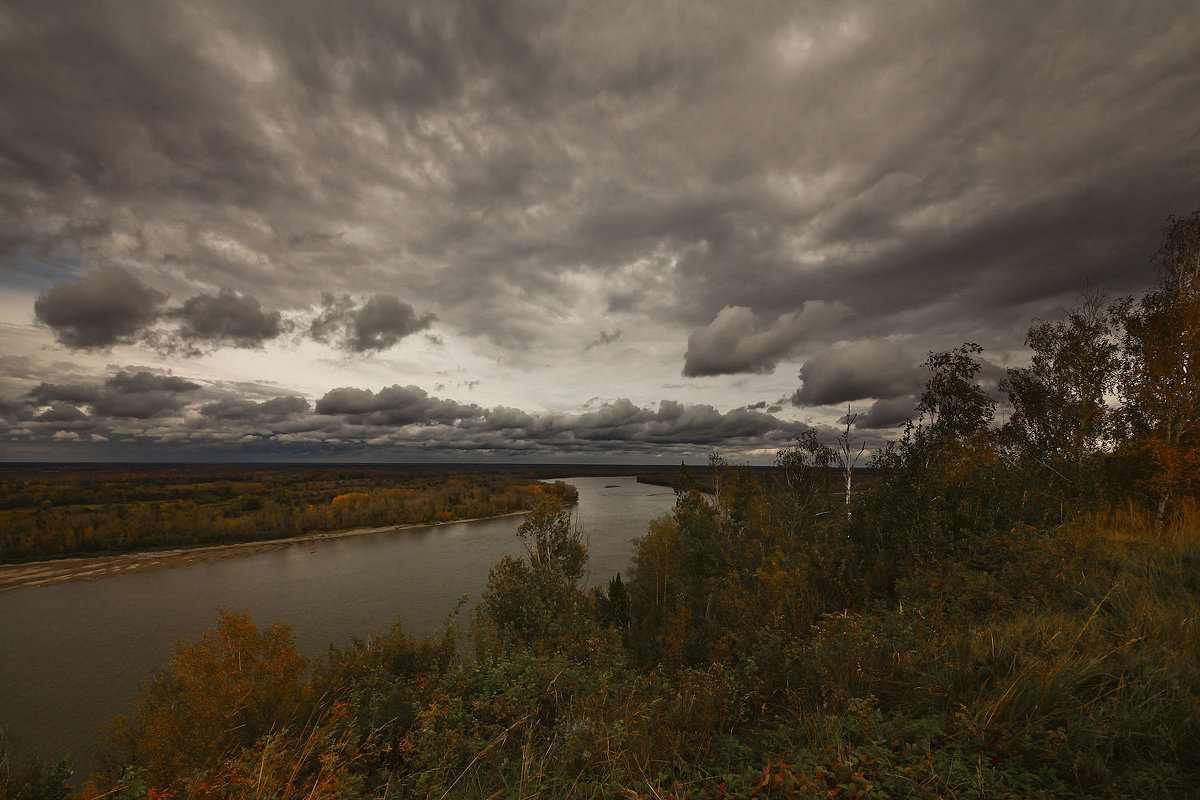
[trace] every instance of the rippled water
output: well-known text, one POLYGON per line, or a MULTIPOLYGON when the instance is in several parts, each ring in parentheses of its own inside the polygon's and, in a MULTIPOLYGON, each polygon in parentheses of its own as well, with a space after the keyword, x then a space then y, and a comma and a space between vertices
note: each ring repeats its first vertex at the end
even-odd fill
MULTIPOLYGON (((219 607, 249 612, 259 625, 282 621, 294 627, 300 651, 314 657, 353 636, 387 631, 398 617, 408 633, 420 635, 440 628, 462 594, 473 604, 485 584, 489 568, 504 555, 524 552, 515 532, 522 518, 512 517, 403 530, 303 544, 256 555, 80 582, 21 589, 0 594, 0 723, 14 740, 16 751, 49 757, 65 751, 75 753, 80 771, 88 769, 97 726, 121 712, 136 697, 138 682, 169 660, 172 643, 212 625, 219 607)), ((632 539, 644 535, 649 521, 669 511, 675 498, 670 490, 636 483, 634 478, 568 478, 580 491, 576 517, 589 548, 589 580, 595 585, 628 568, 632 539)))

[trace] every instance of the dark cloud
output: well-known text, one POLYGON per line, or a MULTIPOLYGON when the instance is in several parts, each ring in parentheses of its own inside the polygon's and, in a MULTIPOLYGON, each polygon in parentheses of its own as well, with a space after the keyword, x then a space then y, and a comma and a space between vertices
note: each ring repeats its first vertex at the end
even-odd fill
POLYGON ((661 401, 656 411, 639 407, 626 399, 618 399, 593 412, 582 414, 571 421, 570 430, 576 438, 592 441, 616 441, 628 443, 712 445, 736 443, 740 440, 759 440, 771 434, 802 430, 808 426, 784 422, 767 414, 747 409, 736 409, 723 413, 711 406, 703 404, 687 404, 667 400, 661 401))
POLYGON ((584 353, 594 348, 612 343, 619 339, 623 332, 620 328, 611 333, 602 329, 598 336, 584 347, 584 353))
POLYGON ((179 308, 167 310, 162 306, 169 295, 144 283, 127 270, 117 266, 103 266, 86 272, 77 282, 62 281, 43 292, 34 303, 36 319, 51 328, 60 343, 75 349, 103 349, 140 340, 152 341, 167 349, 197 354, 201 345, 253 348, 279 336, 289 328, 279 311, 265 311, 257 298, 224 287, 215 294, 200 294, 189 298, 179 308), (159 320, 178 320, 178 328, 171 331, 150 331, 159 320))
POLYGON ((230 288, 221 288, 217 294, 200 294, 187 299, 180 308, 172 311, 170 316, 180 321, 177 336, 185 345, 193 348, 199 345, 225 345, 243 348, 256 348, 284 333, 288 327, 279 311, 264 311, 260 301, 252 296, 240 294, 230 288))
POLYGON ((176 376, 160 374, 144 370, 136 372, 120 371, 100 384, 71 384, 59 385, 44 383, 29 391, 28 400, 32 403, 62 409, 64 405, 90 405, 93 415, 101 417, 139 419, 167 416, 180 411, 188 401, 184 396, 201 388, 200 384, 176 376))
POLYGON ((121 372, 108 379, 93 404, 93 412, 98 415, 118 418, 145 419, 172 415, 180 411, 187 401, 184 395, 200 388, 199 384, 177 377, 140 371, 135 373, 121 372))
POLYGON ((100 387, 93 384, 52 384, 44 382, 37 386, 28 393, 29 398, 38 403, 44 405, 59 401, 75 404, 94 402, 100 391, 100 387))
POLYGON ((304 398, 293 396, 281 396, 259 402, 243 399, 228 398, 204 405, 200 410, 201 414, 215 420, 247 422, 279 422, 308 412, 310 405, 304 398))
POLYGON ((333 389, 317 401, 315 409, 318 414, 343 416, 352 424, 389 426, 417 424, 451 424, 460 420, 481 417, 483 412, 480 407, 432 397, 419 387, 392 385, 375 393, 369 390, 348 387, 333 389))
POLYGON ((158 318, 160 305, 167 299, 165 294, 144 284, 127 270, 117 266, 103 266, 88 271, 76 282, 62 281, 42 293, 34 303, 36 319, 53 330, 57 340, 68 347, 84 349, 99 349, 130 341, 158 318))
POLYGON ((772 322, 763 322, 750 307, 725 306, 708 326, 689 335, 683 374, 689 377, 739 373, 771 373, 780 360, 788 355, 801 343, 818 331, 831 329, 852 312, 839 302, 808 301, 797 311, 785 313, 772 322))
POLYGON ((885 429, 894 428, 903 424, 913 417, 917 398, 913 395, 903 395, 893 398, 876 400, 867 411, 858 415, 854 422, 854 427, 860 429, 885 429))
POLYGON ((377 392, 349 387, 332 390, 316 403, 316 414, 344 420, 345 428, 330 427, 315 416, 308 429, 332 437, 418 443, 454 450, 484 449, 507 452, 573 452, 600 455, 611 447, 629 453, 664 447, 671 452, 695 452, 695 448, 777 446, 808 426, 784 421, 759 411, 740 409, 722 413, 711 406, 662 400, 657 409, 641 407, 624 398, 604 403, 597 408, 580 414, 534 413, 507 407, 484 408, 430 396, 417 386, 391 386, 377 392), (420 427, 420 440, 405 439, 408 426, 420 427))
POLYGON ((352 318, 357 308, 355 301, 348 294, 339 296, 324 292, 322 296, 322 311, 310 322, 310 334, 312 338, 318 341, 327 343, 337 341, 339 337, 344 338, 348 336, 347 329, 352 323, 352 318))
POLYGON ((244 444, 252 438, 277 453, 305 453, 309 457, 329 457, 351 453, 366 456, 385 448, 392 456, 438 453, 447 458, 475 458, 488 454, 517 459, 635 457, 648 460, 702 458, 715 448, 731 454, 773 451, 810 426, 781 419, 757 409, 742 408, 723 412, 710 405, 663 400, 655 407, 642 407, 625 398, 604 402, 583 413, 535 412, 501 406, 487 408, 433 396, 417 386, 392 386, 376 391, 347 387, 330 390, 312 407, 301 397, 283 395, 258 401, 244 396, 247 386, 203 386, 183 378, 141 370, 123 370, 96 384, 66 385, 43 384, 27 395, 24 402, 3 405, 10 420, 25 427, 19 435, 45 441, 65 430, 80 431, 94 441, 109 441, 126 456, 165 441, 206 457, 250 457, 255 451, 244 444), (218 398, 193 407, 198 413, 182 413, 200 397, 215 394, 218 398), (79 402, 52 399, 71 397, 79 402))
POLYGON ((572 300, 578 274, 601 275, 613 309, 648 312, 696 328, 732 304, 771 319, 815 296, 842 299, 879 335, 915 321, 938 322, 944 298, 956 300, 938 324, 1004 331, 1090 278, 1121 290, 1145 285, 1138 269, 1165 214, 1189 209, 1200 188, 1194 54, 1200 13, 1187 3, 1151 3, 1134 14, 1099 13, 1087 2, 1054 2, 1039 17, 981 2, 916 7, 849 5, 831 12, 768 4, 680 17, 668 3, 565 10, 519 3, 413 3, 332 11, 312 2, 272 10, 218 2, 199 16, 182 4, 65 6, 49 2, 5 8, 9 36, 0 55, 0 85, 14 118, 0 138, 7 173, 0 195, 11 253, 29 247, 58 256, 104 254, 118 242, 153 271, 175 259, 209 284, 253 285, 268 305, 303 305, 306 285, 367 294, 403 280, 416 304, 436 304, 450 325, 503 340, 553 335, 517 325, 507 310, 572 300))
MULTIPOLYGON (((339 7, 306 0, 283 4, 161 2, 148 5, 48 1, 0 6, 0 92, 7 112, 0 128, 0 256, 9 266, 29 257, 59 268, 116 263, 42 292, 35 314, 66 346, 93 350, 136 340, 150 328, 181 350, 266 341, 274 311, 311 307, 317 287, 334 298, 392 297, 371 307, 331 300, 312 333, 354 354, 384 350, 432 321, 414 309, 437 309, 451 354, 466 334, 485 358, 544 363, 572 357, 598 331, 621 330, 648 355, 621 365, 641 396, 687 339, 686 375, 767 374, 781 362, 842 342, 893 337, 917 354, 975 339, 1000 361, 1018 359, 1030 318, 1051 315, 1090 281, 1118 293, 1143 290, 1154 278, 1147 262, 1167 214, 1189 212, 1200 195, 1200 72, 1200 5, 1160 0, 1125 9, 1079 0, 1055 0, 1030 10, 981 0, 919 4, 714 4, 685 15, 673 3, 553 4, 441 0, 339 7), (163 290, 180 299, 220 285, 260 302, 261 320, 250 314, 162 319, 163 290), (817 297, 857 313, 803 332, 789 316, 817 297)), ((17 395, 39 381, 75 384, 78 379, 44 374, 3 385, 17 395)), ((692 400, 732 408, 748 398, 704 394, 692 400)), ((579 395, 612 392, 589 384, 579 395)))
POLYGON ((865 398, 888 399, 912 393, 918 384, 918 375, 910 356, 893 343, 878 339, 867 339, 837 347, 805 362, 800 371, 801 385, 791 398, 794 405, 825 405, 860 400, 865 398))
POLYGON ((322 429, 322 435, 337 435, 425 450, 432 449, 448 454, 487 453, 508 458, 556 458, 564 455, 587 458, 636 457, 642 459, 703 458, 715 448, 726 452, 769 451, 786 444, 792 436, 808 427, 757 412, 740 409, 723 413, 708 405, 661 401, 656 409, 639 406, 622 397, 579 415, 548 412, 534 413, 506 407, 493 408, 450 424, 416 427, 409 425, 390 428, 373 425, 361 431, 322 429))
POLYGON ((87 415, 76 406, 69 403, 59 403, 55 402, 47 409, 37 414, 33 419, 38 422, 68 423, 81 421, 87 419, 87 415))
POLYGON ((143 370, 134 373, 126 371, 121 371, 109 378, 104 383, 105 389, 124 394, 142 394, 154 392, 179 393, 193 391, 200 388, 199 384, 177 376, 160 374, 143 370))
POLYGON ((348 294, 338 297, 325 293, 322 300, 322 311, 310 324, 310 334, 318 341, 335 344, 348 352, 359 353, 382 351, 392 347, 405 337, 426 329, 438 318, 432 314, 418 315, 411 305, 390 294, 375 294, 359 307, 348 294))

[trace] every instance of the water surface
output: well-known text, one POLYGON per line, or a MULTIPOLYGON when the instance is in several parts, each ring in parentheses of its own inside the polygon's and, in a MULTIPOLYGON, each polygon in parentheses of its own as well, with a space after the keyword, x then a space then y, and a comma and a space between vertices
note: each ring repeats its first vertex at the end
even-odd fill
MULTIPOLYGON (((473 606, 485 584, 489 568, 504 555, 522 555, 522 543, 515 534, 521 515, 304 543, 250 556, 43 587, 29 587, 0 594, 0 723, 14 740, 17 753, 33 753, 47 758, 63 752, 75 753, 80 771, 88 769, 97 726, 126 709, 142 679, 169 661, 172 643, 211 627, 220 607, 249 612, 258 625, 283 621, 294 628, 300 652, 313 658, 352 636, 386 632, 398 618, 406 631, 417 636, 440 629, 463 594, 473 606)), ((669 511, 675 498, 669 489, 636 483, 635 478, 567 478, 580 491, 575 516, 589 549, 589 582, 597 585, 628 569, 632 539, 644 535, 649 521, 669 511)))

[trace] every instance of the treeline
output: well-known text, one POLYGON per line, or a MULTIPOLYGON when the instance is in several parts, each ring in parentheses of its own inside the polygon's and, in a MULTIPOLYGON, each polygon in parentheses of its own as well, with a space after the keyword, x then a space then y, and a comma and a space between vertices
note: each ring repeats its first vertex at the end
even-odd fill
MULTIPOLYGON (((562 506, 547 497, 521 524, 527 555, 499 561, 473 614, 432 639, 414 640, 401 631, 337 649, 313 666, 300 659, 286 627, 259 630, 246 618, 227 613, 199 641, 180 643, 170 668, 146 682, 141 701, 110 729, 94 775, 80 789, 82 797, 689 798, 914 797, 1001 798, 1188 797, 1200 783, 1200 518, 1186 465, 1195 458, 1194 415, 1198 264, 1195 248, 1184 262, 1167 260, 1161 285, 1143 298, 1106 308, 1093 301, 1064 319, 1031 328, 1034 363, 1005 381, 1014 411, 1003 425, 994 425, 995 402, 978 382, 978 349, 970 345, 931 355, 918 413, 902 439, 876 457, 877 482, 845 505, 828 490, 832 452, 812 436, 799 437, 770 474, 711 463, 712 494, 681 472, 674 509, 635 544, 633 573, 594 590, 580 588, 587 553, 562 506)), ((28 786, 52 797, 61 773, 45 770, 28 786)))
POLYGON ((527 509, 546 491, 575 491, 536 483, 529 473, 440 469, 365 467, 243 467, 220 466, 143 469, 26 467, 5 469, 0 514, 0 559, 7 561, 175 546, 253 541, 358 527, 437 522, 496 515, 527 509))

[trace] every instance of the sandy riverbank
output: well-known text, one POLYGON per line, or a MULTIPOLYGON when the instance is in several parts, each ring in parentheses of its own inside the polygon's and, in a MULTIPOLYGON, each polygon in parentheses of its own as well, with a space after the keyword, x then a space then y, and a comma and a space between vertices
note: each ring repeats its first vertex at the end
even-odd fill
POLYGON ((16 564, 0 565, 0 592, 35 586, 43 586, 76 580, 93 580, 113 575, 203 563, 231 557, 248 556, 273 550, 317 541, 366 535, 390 531, 476 521, 525 514, 524 510, 483 518, 462 519, 445 522, 351 529, 343 531, 314 533, 289 538, 219 545, 212 545, 104 556, 67 558, 16 564))

